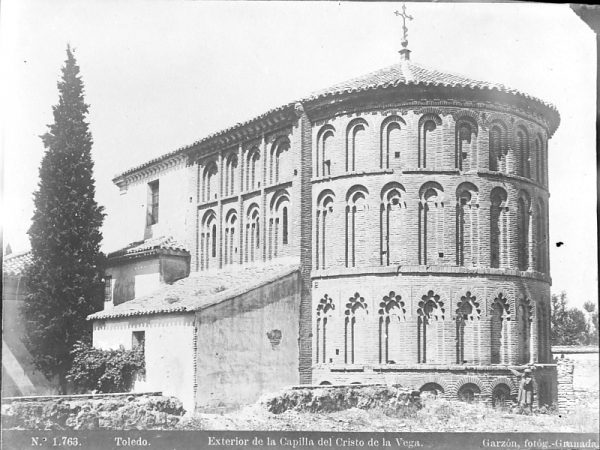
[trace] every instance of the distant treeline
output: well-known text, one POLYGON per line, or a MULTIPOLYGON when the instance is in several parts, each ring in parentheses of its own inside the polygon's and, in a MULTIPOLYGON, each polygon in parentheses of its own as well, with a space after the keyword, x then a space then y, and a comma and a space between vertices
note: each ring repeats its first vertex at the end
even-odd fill
POLYGON ((596 304, 590 301, 584 303, 583 310, 576 307, 572 307, 568 306, 567 294, 563 291, 559 295, 553 294, 551 298, 552 313, 551 320, 551 341, 552 345, 598 345, 598 309, 596 304))

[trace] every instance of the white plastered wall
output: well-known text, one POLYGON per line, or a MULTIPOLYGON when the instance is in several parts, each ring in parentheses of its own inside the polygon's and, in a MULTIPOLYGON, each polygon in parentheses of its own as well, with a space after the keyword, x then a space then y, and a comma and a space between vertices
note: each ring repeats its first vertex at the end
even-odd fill
POLYGON ((107 319, 102 321, 96 320, 93 326, 93 345, 98 348, 105 349, 115 349, 121 346, 130 350, 132 346, 132 332, 137 331, 145 331, 145 349, 146 371, 145 381, 135 383, 134 392, 162 391, 163 395, 174 396, 182 401, 186 411, 192 412, 194 407, 194 371, 193 367, 194 355, 193 347, 194 325, 194 314, 163 314, 157 315, 126 318, 107 319))
POLYGON ((145 239, 147 217, 149 194, 148 183, 159 180, 159 219, 157 224, 152 226, 152 237, 172 236, 179 242, 189 245, 186 241, 186 231, 187 209, 191 204, 189 200, 188 178, 191 170, 182 163, 170 168, 159 171, 142 179, 129 183, 126 188, 122 190, 118 202, 111 209, 111 215, 118 218, 110 222, 119 228, 116 233, 110 233, 118 236, 111 251, 125 246, 133 242, 145 239))

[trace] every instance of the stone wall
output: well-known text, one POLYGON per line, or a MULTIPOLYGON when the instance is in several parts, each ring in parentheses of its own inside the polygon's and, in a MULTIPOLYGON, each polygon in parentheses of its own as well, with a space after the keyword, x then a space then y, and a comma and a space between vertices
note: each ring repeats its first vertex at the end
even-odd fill
POLYGON ((559 411, 567 413, 573 411, 575 406, 575 398, 573 384, 574 362, 566 358, 561 358, 557 360, 557 383, 558 405, 559 411))
POLYGON ((299 384, 298 358, 299 294, 299 275, 296 273, 235 298, 198 312, 196 318, 197 337, 196 342, 196 399, 195 406, 197 411, 209 411, 229 409, 256 401, 261 395, 278 390, 285 386, 299 384))
POLYGON ((185 412, 180 401, 174 398, 153 394, 134 395, 128 394, 89 396, 58 396, 47 398, 31 398, 7 402, 2 404, 2 429, 8 429, 15 428, 33 430, 85 430, 108 429, 117 430, 140 429, 169 429, 178 423, 185 412))
POLYGON ((378 409, 386 414, 400 416, 415 412, 421 407, 420 392, 394 386, 370 385, 366 386, 349 385, 345 386, 327 386, 295 388, 274 395, 265 401, 267 410, 275 414, 279 414, 289 410, 300 411, 305 411, 313 413, 324 413, 344 410, 352 408, 367 409, 378 409))

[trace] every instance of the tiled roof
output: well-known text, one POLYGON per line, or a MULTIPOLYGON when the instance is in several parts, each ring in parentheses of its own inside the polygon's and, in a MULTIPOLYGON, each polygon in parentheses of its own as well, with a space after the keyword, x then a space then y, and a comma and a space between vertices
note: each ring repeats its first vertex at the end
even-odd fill
POLYGON ((356 78, 346 81, 316 92, 299 100, 272 109, 252 119, 212 134, 187 146, 180 148, 128 170, 116 176, 113 181, 181 153, 195 146, 209 141, 214 138, 227 134, 253 122, 259 121, 279 111, 283 111, 294 106, 298 102, 303 103, 322 99, 332 96, 356 92, 402 86, 421 86, 467 88, 516 95, 537 103, 549 109, 555 116, 551 121, 550 135, 552 135, 559 124, 560 116, 555 106, 542 100, 501 84, 489 82, 474 80, 461 75, 453 74, 425 67, 410 60, 402 60, 401 62, 356 78))
POLYGON ((230 266, 222 269, 199 272, 195 272, 189 277, 178 281, 170 285, 166 285, 152 293, 115 306, 111 309, 98 312, 87 317, 92 320, 167 313, 190 312, 200 310, 233 298, 293 273, 299 270, 299 264, 296 259, 288 258, 281 258, 267 263, 259 263, 247 266, 230 266))
POLYGON ((283 111, 294 106, 295 102, 292 102, 287 104, 273 108, 260 115, 226 128, 207 135, 207 136, 192 143, 155 158, 139 165, 129 169, 117 175, 113 178, 113 182, 119 178, 135 172, 142 169, 182 153, 196 146, 204 143, 255 122, 267 117, 274 113, 283 111))
POLYGON ((124 256, 135 255, 149 252, 155 250, 171 250, 185 253, 189 253, 189 252, 184 245, 178 242, 172 236, 161 236, 159 237, 151 238, 141 241, 134 242, 123 248, 108 254, 109 258, 124 256))
POLYGON ((500 92, 523 96, 528 99, 535 101, 555 110, 553 106, 541 100, 501 84, 470 79, 464 76, 440 71, 426 67, 409 60, 402 60, 401 62, 356 78, 340 83, 323 90, 317 91, 304 100, 312 100, 342 93, 349 93, 381 88, 393 87, 401 85, 415 85, 449 87, 459 87, 486 90, 496 90, 500 92))
POLYGON ((26 251, 28 252, 23 252, 11 254, 3 257, 3 274, 10 276, 21 276, 24 270, 27 266, 31 264, 32 260, 32 256, 31 251, 26 251))

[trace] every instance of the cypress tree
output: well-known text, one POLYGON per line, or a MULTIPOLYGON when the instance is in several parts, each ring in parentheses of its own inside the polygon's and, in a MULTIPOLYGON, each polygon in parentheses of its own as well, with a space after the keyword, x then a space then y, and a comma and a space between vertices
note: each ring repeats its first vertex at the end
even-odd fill
POLYGON ((84 101, 84 87, 72 49, 67 45, 67 56, 58 85, 59 101, 53 108, 54 123, 48 126, 49 130, 41 138, 46 149, 40 167, 38 188, 34 195, 34 213, 29 231, 32 253, 32 263, 26 273, 29 293, 26 297, 22 311, 25 322, 25 343, 33 357, 36 367, 50 378, 57 376, 61 391, 66 392, 66 374, 72 362, 71 350, 77 341, 91 342, 91 326, 86 320, 86 316, 100 309, 103 301, 102 261, 103 256, 99 249, 102 238, 100 230, 104 217, 103 208, 95 201, 95 182, 93 178, 93 162, 91 157, 92 139, 86 119, 89 107, 84 101))

